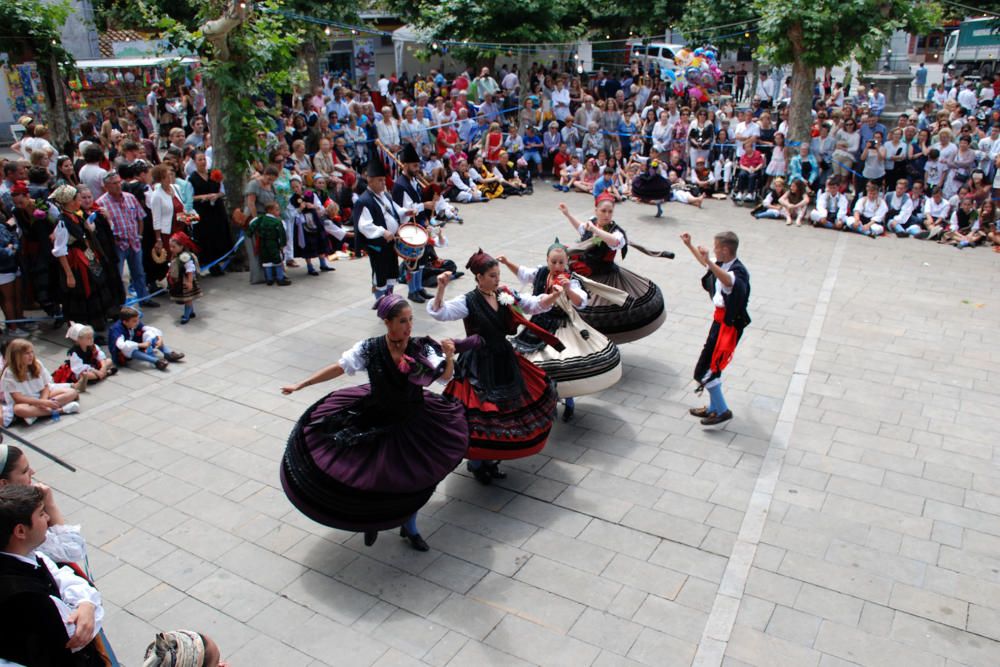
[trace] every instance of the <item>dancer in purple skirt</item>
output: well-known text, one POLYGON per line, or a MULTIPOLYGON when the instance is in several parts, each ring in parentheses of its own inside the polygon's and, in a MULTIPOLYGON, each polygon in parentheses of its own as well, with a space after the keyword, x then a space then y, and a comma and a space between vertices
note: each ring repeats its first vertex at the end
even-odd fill
POLYGON ((430 549, 416 528, 416 512, 429 500, 437 484, 465 457, 469 436, 464 406, 456 400, 423 389, 436 380, 446 384, 453 374, 455 348, 476 344, 475 338, 458 341, 411 337, 413 313, 404 297, 388 293, 376 302, 377 314, 386 326, 387 334, 358 342, 338 361, 296 384, 284 386, 281 390, 286 395, 308 386, 366 370, 370 384, 335 390, 312 405, 299 419, 289 439, 281 468, 281 481, 287 497, 303 514, 326 526, 365 533, 365 545, 372 546, 379 531, 400 526, 400 533, 418 551, 430 549))

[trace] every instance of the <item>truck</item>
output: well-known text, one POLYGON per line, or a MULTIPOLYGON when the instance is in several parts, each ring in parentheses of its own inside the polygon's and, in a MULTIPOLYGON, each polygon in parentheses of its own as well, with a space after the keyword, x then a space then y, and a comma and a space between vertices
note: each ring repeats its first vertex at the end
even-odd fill
POLYGON ((958 29, 951 32, 947 38, 942 61, 943 66, 956 75, 967 74, 975 74, 985 78, 1000 71, 1000 19, 989 17, 966 20, 960 23, 958 29))

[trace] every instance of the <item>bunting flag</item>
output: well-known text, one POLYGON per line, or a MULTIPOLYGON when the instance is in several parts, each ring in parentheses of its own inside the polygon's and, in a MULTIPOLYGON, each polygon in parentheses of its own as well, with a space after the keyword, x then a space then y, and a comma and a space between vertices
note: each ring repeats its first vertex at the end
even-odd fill
POLYGON ((385 166, 388 175, 386 179, 386 189, 390 191, 398 174, 398 166, 393 156, 380 145, 377 145, 377 152, 378 156, 382 161, 385 166))

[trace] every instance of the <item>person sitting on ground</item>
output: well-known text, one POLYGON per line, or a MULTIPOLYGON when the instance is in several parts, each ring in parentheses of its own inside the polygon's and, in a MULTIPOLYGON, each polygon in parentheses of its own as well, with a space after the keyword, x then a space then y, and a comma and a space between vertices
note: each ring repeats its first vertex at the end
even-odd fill
POLYGON ((885 229, 884 223, 888 210, 885 200, 879 193, 879 184, 871 179, 866 185, 866 194, 855 202, 852 216, 847 219, 847 228, 851 231, 866 235, 873 239, 884 233, 885 229))
POLYGON ((580 162, 580 158, 575 154, 570 155, 568 163, 564 163, 559 174, 559 183, 553 185, 553 187, 564 192, 569 192, 572 184, 582 174, 583 168, 580 162))
POLYGON ((211 638, 191 630, 176 630, 157 634, 154 640, 146 649, 142 667, 227 667, 228 663, 221 662, 221 652, 218 646, 211 638))
POLYGON ((109 346, 114 363, 119 367, 127 365, 130 360, 138 360, 150 363, 160 371, 167 370, 167 362, 177 362, 184 358, 184 353, 168 348, 164 342, 162 332, 155 328, 144 324, 141 320, 139 311, 134 308, 126 306, 121 309, 118 320, 109 328, 109 346))
POLYGON ((835 175, 827 180, 825 190, 817 195, 816 207, 809 215, 815 227, 823 227, 840 230, 846 226, 849 204, 847 196, 841 192, 842 181, 840 175, 835 175))
POLYGON ((600 176, 600 172, 596 158, 592 157, 587 159, 584 169, 581 171, 569 186, 570 190, 591 194, 593 193, 594 184, 600 176))
POLYGON ((920 236, 930 240, 936 239, 943 235, 947 229, 951 216, 951 205, 948 199, 944 198, 942 187, 935 187, 932 191, 931 196, 926 199, 923 210, 924 218, 924 226, 927 232, 926 236, 920 236))
POLYGON ((779 203, 786 219, 786 225, 789 226, 793 224, 793 217, 795 226, 800 226, 810 203, 810 199, 805 180, 799 179, 791 181, 788 190, 779 198, 779 203))
POLYGON ((596 200, 602 193, 607 192, 613 197, 615 202, 623 201, 624 197, 614 184, 615 172, 614 167, 609 166, 605 166, 602 171, 602 176, 595 181, 593 188, 593 194, 596 200))
POLYGON ((445 195, 452 201, 461 203, 482 202, 488 201, 478 187, 478 173, 471 170, 468 161, 464 159, 459 159, 449 179, 449 187, 445 195))
POLYGON ((74 389, 80 392, 86 391, 87 383, 98 382, 117 373, 117 369, 99 346, 95 344, 95 333, 92 327, 77 323, 71 323, 67 331, 66 337, 74 342, 68 352, 68 359, 53 374, 53 380, 58 383, 74 383, 74 389))
POLYGON ((698 155, 695 159, 693 168, 689 171, 688 178, 689 182, 697 188, 698 193, 705 195, 710 195, 714 194, 718 180, 712 169, 708 168, 705 156, 698 155))
POLYGON ((952 213, 948 229, 938 243, 945 243, 961 248, 978 245, 986 236, 980 225, 979 212, 975 207, 975 200, 970 196, 965 196, 961 200, 958 208, 952 213))
POLYGON ((908 180, 903 178, 896 181, 894 190, 888 193, 885 198, 888 209, 886 227, 899 237, 915 236, 922 231, 922 227, 912 221, 914 205, 907 191, 908 187, 908 180))
POLYGON ((781 198, 786 194, 787 190, 785 178, 777 177, 772 181, 770 189, 768 188, 761 203, 756 206, 750 213, 757 219, 781 219, 784 210, 780 203, 781 198))
POLYGON ((695 206, 701 208, 705 198, 705 195, 697 195, 690 191, 692 186, 681 178, 676 171, 670 170, 667 177, 671 187, 671 194, 670 201, 675 201, 684 204, 695 206))
POLYGON ((49 417, 60 414, 73 414, 79 412, 78 393, 73 387, 67 384, 54 384, 50 374, 40 360, 36 357, 34 347, 28 340, 16 339, 8 343, 5 355, 5 367, 0 378, 0 390, 4 397, 3 420, 5 428, 10 426, 15 416, 20 418, 28 425, 32 425, 39 417, 49 417))
POLYGON ((46 511, 45 492, 37 486, 7 484, 0 487, 0 581, 5 582, 0 591, 0 625, 5 629, 0 638, 0 659, 10 663, 33 666, 60 667, 106 664, 98 652, 94 641, 100 631, 104 613, 100 592, 67 566, 60 567, 37 549, 45 543, 49 529, 50 519, 46 511))

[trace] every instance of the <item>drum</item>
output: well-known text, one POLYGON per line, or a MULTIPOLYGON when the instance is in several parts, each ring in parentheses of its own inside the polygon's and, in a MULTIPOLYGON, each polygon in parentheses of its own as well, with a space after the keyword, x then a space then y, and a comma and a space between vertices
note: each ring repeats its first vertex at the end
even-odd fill
POLYGON ((398 230, 395 242, 395 250, 397 255, 405 261, 415 263, 423 254, 429 239, 428 234, 423 227, 414 223, 408 223, 401 226, 398 230))

